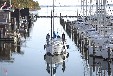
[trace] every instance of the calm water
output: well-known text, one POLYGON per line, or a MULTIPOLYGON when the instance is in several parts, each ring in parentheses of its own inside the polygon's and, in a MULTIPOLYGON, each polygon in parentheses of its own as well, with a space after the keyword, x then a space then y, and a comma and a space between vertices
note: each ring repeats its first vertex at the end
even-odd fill
MULTIPOLYGON (((47 73, 46 68, 46 63, 44 59, 45 49, 44 51, 45 37, 48 32, 49 32, 50 26, 50 19, 48 19, 44 18, 46 19, 41 18, 43 19, 38 19, 37 22, 34 23, 34 26, 30 34, 30 38, 28 38, 21 48, 21 51, 25 53, 21 55, 21 54, 14 53, 13 52, 11 57, 14 58, 13 63, 9 62, 0 62, 0 74, 1 74, 0 76, 5 76, 6 70, 7 72, 7 76, 51 76, 47 73)), ((70 46, 70 49, 68 50, 70 55, 69 54, 69 58, 66 61, 66 68, 65 72, 62 72, 61 67, 58 67, 57 69, 56 76, 69 76, 71 74, 72 76, 79 75, 77 76, 82 76, 84 71, 83 68, 84 70, 83 64, 83 60, 81 58, 80 54, 77 50, 77 46, 76 48, 75 45, 69 38, 67 34, 66 36, 67 40, 70 46)), ((55 27, 56 28, 60 28, 58 29, 63 31, 62 32, 64 31, 60 25, 59 23, 59 19, 56 19, 56 23, 57 23, 55 27)))
MULTIPOLYGON (((47 65, 46 61, 44 59, 44 54, 46 53, 44 49, 44 44, 46 43, 46 39, 45 37, 47 33, 50 33, 50 26, 51 20, 48 18, 39 18, 34 24, 30 32, 30 37, 27 38, 25 42, 22 43, 20 48, 19 48, 22 53, 18 53, 18 50, 15 48, 10 50, 10 48, 5 50, 7 54, 2 56, 1 54, 0 58, 1 56, 0 65, 0 76, 50 76, 46 69, 47 65)), ((55 74, 57 76, 89 76, 100 76, 98 73, 97 75, 95 74, 98 72, 98 68, 93 72, 91 74, 92 62, 93 58, 90 58, 91 65, 90 66, 86 60, 85 60, 83 55, 77 50, 79 50, 76 46, 74 42, 75 41, 72 41, 62 27, 59 22, 59 18, 55 18, 55 30, 58 30, 60 35, 63 31, 66 35, 67 43, 68 43, 70 47, 69 50, 66 50, 69 52, 69 56, 65 62, 65 64, 66 68, 64 72, 62 70, 62 65, 58 64, 60 65, 58 66, 55 74)), ((43 9, 39 11, 39 15, 46 13, 42 10, 49 10, 47 9, 43 9)), ((106 70, 105 70, 105 76, 107 76, 108 76, 106 70)), ((47 13, 45 14, 51 14, 49 13, 45 12, 47 13)), ((98 66, 96 67, 101 67, 99 66, 98 66)), ((104 76, 104 75, 100 75, 102 76, 104 76)), ((13 46, 12 44, 11 46, 13 46)), ((68 12, 69 14, 69 11, 68 12)))

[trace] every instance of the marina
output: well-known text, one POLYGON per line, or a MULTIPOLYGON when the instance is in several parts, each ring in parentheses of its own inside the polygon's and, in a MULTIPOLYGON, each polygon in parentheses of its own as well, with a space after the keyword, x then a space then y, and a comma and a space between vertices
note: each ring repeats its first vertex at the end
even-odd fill
MULTIPOLYGON (((76 43, 79 48, 80 45, 80 48, 84 48, 84 44, 86 49, 87 48, 89 51, 89 55, 94 55, 98 57, 98 56, 103 58, 106 59, 113 58, 112 55, 112 40, 113 42, 112 37, 112 24, 110 15, 107 15, 105 7, 106 3, 102 3, 104 4, 100 6, 100 3, 98 3, 98 0, 95 2, 97 3, 96 7, 96 11, 94 15, 85 17, 83 15, 83 19, 82 17, 78 17, 76 21, 72 21, 72 22, 67 21, 66 26, 66 30, 66 31, 70 33, 72 32, 72 37, 74 32, 74 37, 76 38, 74 38, 76 41, 76 43), (101 9, 98 9, 99 8, 101 9)), ((62 24, 66 24, 64 22, 64 19, 63 21, 61 17, 60 21, 63 26, 64 28, 65 26, 65 25, 62 24)))
MULTIPOLYGON (((106 11, 106 5, 108 1, 104 0, 96 0, 96 5, 95 9, 97 10, 95 12, 92 16, 90 11, 90 16, 87 16, 87 12, 84 12, 84 8, 86 7, 87 9, 87 5, 82 7, 83 9, 83 16, 80 17, 80 14, 77 18, 77 20, 72 21, 66 20, 68 21, 64 21, 64 19, 60 17, 60 23, 66 31, 72 40, 74 40, 76 44, 80 50, 80 51, 84 56, 87 62, 88 59, 89 66, 91 64, 93 66, 97 66, 101 64, 103 64, 100 66, 102 67, 98 69, 101 69, 101 74, 99 75, 105 76, 102 73, 102 71, 105 71, 105 67, 103 66, 102 65, 108 65, 106 70, 108 71, 108 76, 110 76, 112 71, 112 68, 109 67, 112 66, 113 56, 112 58, 113 50, 112 43, 113 39, 112 34, 112 15, 108 14, 106 11), (107 63, 108 64, 104 64, 105 60, 107 63), (86 13, 86 15, 84 18, 84 13, 86 13), (92 56, 92 61, 90 61, 90 59, 92 56), (98 59, 102 59, 100 60, 98 62, 98 59), (104 67, 104 69, 102 68, 104 67)), ((95 67, 93 67, 93 71, 95 71, 95 67)), ((84 3, 86 1, 83 1, 83 5, 84 3)))
POLYGON ((51 0, 53 1, 52 5, 49 6, 51 7, 42 6, 41 10, 36 11, 32 10, 26 6, 26 8, 5 9, 1 9, 0 12, 0 76, 70 76, 68 75, 75 76, 113 76, 113 25, 112 6, 108 3, 113 3, 112 0, 93 0, 95 1, 89 0, 84 0, 78 1, 82 4, 77 7, 76 5, 62 6, 60 8, 60 2, 57 8, 57 4, 56 6, 57 1, 55 0, 51 0))

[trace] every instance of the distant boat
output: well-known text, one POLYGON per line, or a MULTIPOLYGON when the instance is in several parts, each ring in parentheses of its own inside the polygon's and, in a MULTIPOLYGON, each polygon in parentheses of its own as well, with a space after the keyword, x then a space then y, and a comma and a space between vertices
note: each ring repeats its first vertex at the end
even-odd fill
POLYGON ((60 54, 66 53, 66 50, 69 48, 69 45, 67 45, 67 43, 66 43, 65 34, 63 33, 62 36, 60 36, 55 34, 55 30, 54 30, 54 0, 53 0, 53 16, 52 16, 52 11, 51 11, 51 36, 49 35, 49 33, 47 34, 47 36, 46 36, 46 41, 47 43, 44 45, 44 47, 46 49, 46 53, 48 53, 52 55, 56 54, 59 55, 60 54), (53 17, 53 25, 52 25, 52 17, 53 17), (51 37, 51 38, 50 38, 51 37))

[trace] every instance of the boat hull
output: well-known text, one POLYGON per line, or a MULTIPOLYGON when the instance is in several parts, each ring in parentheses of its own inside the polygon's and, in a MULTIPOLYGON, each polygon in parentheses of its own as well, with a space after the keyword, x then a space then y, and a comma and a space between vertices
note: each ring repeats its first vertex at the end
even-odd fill
POLYGON ((54 39, 56 40, 52 40, 49 42, 50 43, 45 45, 46 53, 49 53, 53 55, 56 54, 60 55, 58 54, 61 54, 66 53, 67 47, 66 42, 64 42, 60 39, 54 39))

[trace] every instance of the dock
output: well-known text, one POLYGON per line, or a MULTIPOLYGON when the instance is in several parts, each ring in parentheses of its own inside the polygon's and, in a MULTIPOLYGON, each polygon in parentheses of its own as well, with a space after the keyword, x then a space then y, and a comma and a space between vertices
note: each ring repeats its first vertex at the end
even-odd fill
POLYGON ((0 10, 0 62, 8 62, 12 63, 14 62, 14 58, 12 57, 12 53, 25 54, 23 53, 25 52, 21 51, 21 47, 22 43, 24 43, 26 39, 30 36, 30 29, 31 29, 33 24, 37 19, 34 15, 29 13, 29 8, 25 8, 21 9, 14 9, 14 11, 10 11, 10 9, 8 10, 2 9, 4 10, 0 10))
MULTIPOLYGON (((60 23, 69 36, 74 41, 76 45, 80 50, 80 51, 83 55, 84 53, 89 55, 90 56, 104 59, 105 60, 113 59, 113 32, 112 34, 113 30, 112 31, 113 27, 113 24, 112 17, 106 14, 105 8, 103 9, 100 8, 99 10, 98 8, 93 16, 77 16, 77 20, 72 21, 66 20, 68 21, 64 21, 64 20, 61 16, 60 19, 60 23), (105 18, 102 20, 100 19, 105 18)), ((104 3, 103 6, 105 5, 104 3)))

